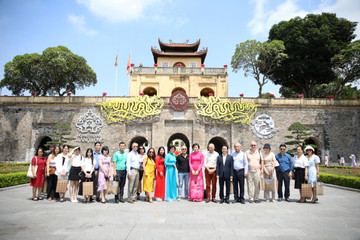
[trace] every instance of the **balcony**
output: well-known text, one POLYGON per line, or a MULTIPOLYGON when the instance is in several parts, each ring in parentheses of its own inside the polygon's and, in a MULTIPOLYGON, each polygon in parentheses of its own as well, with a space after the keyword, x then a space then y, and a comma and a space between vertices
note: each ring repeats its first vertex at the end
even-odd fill
POLYGON ((188 74, 189 75, 227 75, 227 68, 207 68, 203 67, 199 68, 193 67, 136 67, 132 66, 131 69, 131 74, 142 74, 147 75, 156 74, 173 75, 177 75, 181 74, 184 75, 188 74))

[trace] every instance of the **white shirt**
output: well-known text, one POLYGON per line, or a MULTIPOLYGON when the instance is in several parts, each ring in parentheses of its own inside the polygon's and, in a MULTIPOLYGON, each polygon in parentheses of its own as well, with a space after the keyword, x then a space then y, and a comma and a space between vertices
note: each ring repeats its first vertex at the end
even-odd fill
POLYGON ((67 155, 59 154, 56 157, 56 176, 57 174, 59 178, 61 172, 66 172, 67 174, 69 173, 70 165, 69 159, 67 155))
POLYGON ((205 167, 210 168, 216 168, 216 165, 217 159, 219 155, 216 151, 213 151, 213 153, 207 152, 205 156, 205 167))
POLYGON ((95 165, 96 164, 96 160, 94 158, 93 160, 90 158, 82 158, 81 165, 83 168, 84 166, 85 172, 91 172, 93 167, 93 165, 95 165), (93 161, 93 164, 92 163, 93 161))
POLYGON ((294 168, 306 168, 304 167, 308 166, 308 161, 306 157, 305 157, 303 153, 300 157, 299 159, 297 154, 296 154, 293 159, 294 164, 294 168))
POLYGON ((225 165, 227 154, 226 155, 222 155, 223 157, 223 164, 225 167, 225 165))
POLYGON ((71 157, 70 162, 71 160, 71 166, 76 167, 80 167, 81 165, 81 160, 82 156, 80 154, 78 155, 73 154, 71 157))

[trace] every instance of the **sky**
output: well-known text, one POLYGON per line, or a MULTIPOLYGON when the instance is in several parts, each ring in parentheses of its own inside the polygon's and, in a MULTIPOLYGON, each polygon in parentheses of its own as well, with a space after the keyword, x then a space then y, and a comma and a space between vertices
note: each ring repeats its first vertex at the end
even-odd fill
MULTIPOLYGON (((4 73, 4 65, 18 55, 29 53, 40 53, 47 48, 62 45, 68 47, 73 53, 85 58, 88 64, 97 74, 97 85, 76 91, 76 96, 101 96, 103 92, 107 92, 109 97, 115 95, 115 57, 119 50, 117 96, 129 96, 129 75, 125 72, 130 51, 132 64, 152 67, 154 62, 150 46, 158 46, 158 39, 167 42, 172 41, 178 43, 182 43, 188 40, 192 43, 201 40, 200 49, 208 47, 208 52, 205 62, 206 67, 221 67, 225 64, 229 66, 228 85, 229 97, 237 97, 242 93, 247 97, 258 97, 258 86, 256 81, 252 76, 244 77, 243 72, 233 73, 230 64, 237 44, 249 40, 266 41, 271 26, 283 20, 288 20, 297 16, 304 17, 310 13, 319 14, 323 12, 336 13, 338 17, 342 17, 351 21, 360 22, 360 0, 223 0, 225 1, 187 0, 177 1, 173 0, 70 0, 0 0, 0 72, 2 80, 4 73)), ((270 82, 264 86, 263 92, 272 92, 278 97, 279 87, 270 82)), ((5 87, 1 91, 1 95, 12 95, 5 87)), ((356 31, 358 40, 360 35, 359 25, 356 31)))

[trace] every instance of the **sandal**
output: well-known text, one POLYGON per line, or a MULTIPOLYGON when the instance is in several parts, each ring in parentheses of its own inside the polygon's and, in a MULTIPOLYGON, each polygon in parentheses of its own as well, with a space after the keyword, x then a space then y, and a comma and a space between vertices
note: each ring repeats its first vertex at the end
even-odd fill
POLYGON ((61 202, 64 202, 64 199, 62 198, 61 197, 59 201, 61 202))
POLYGON ((38 198, 39 200, 43 200, 43 199, 40 195, 38 198))
POLYGON ((34 201, 36 201, 40 200, 36 197, 31 199, 34 201))

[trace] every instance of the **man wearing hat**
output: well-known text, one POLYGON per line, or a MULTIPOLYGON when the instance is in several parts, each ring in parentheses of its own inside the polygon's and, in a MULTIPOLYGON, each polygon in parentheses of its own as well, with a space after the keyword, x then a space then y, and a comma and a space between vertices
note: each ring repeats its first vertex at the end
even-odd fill
POLYGON ((285 201, 289 202, 290 190, 290 178, 292 177, 293 167, 293 162, 291 156, 287 153, 286 152, 286 145, 284 144, 279 145, 280 153, 276 154, 276 160, 278 161, 279 165, 277 168, 276 173, 278 181, 278 201, 281 201, 283 198, 282 186, 284 181, 285 187, 285 201))

